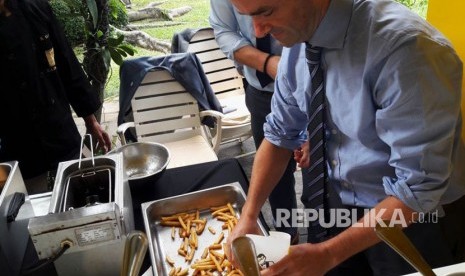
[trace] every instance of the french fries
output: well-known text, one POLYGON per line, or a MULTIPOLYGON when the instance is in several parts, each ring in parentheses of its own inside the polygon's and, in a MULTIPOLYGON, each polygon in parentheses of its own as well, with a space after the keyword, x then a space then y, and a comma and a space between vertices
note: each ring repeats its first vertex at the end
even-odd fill
POLYGON ((171 239, 174 240, 175 239, 176 229, 173 225, 172 227, 171 234, 171 239))
POLYGON ((174 267, 175 263, 174 260, 173 260, 168 256, 166 256, 166 262, 172 267, 174 267))
POLYGON ((209 225, 208 229, 210 233, 215 234, 216 234, 216 231, 210 226, 209 225))
POLYGON ((214 243, 215 244, 220 244, 221 242, 224 238, 224 234, 222 231, 214 243))
POLYGON ((171 239, 175 242, 180 239, 180 245, 177 251, 178 256, 182 257, 188 266, 181 265, 177 266, 174 260, 166 255, 166 261, 171 268, 169 272, 169 276, 200 275, 215 275, 219 273, 223 275, 236 276, 243 276, 242 272, 232 266, 232 265, 227 259, 223 251, 223 247, 222 243, 225 239, 225 231, 229 234, 237 223, 237 215, 232 205, 228 203, 225 205, 210 208, 211 216, 218 221, 223 222, 221 229, 215 229, 211 226, 207 226, 207 218, 200 218, 200 211, 196 210, 190 213, 184 212, 162 217, 159 224, 166 227, 171 227, 171 239), (199 244, 199 237, 203 232, 206 227, 212 235, 217 235, 212 244, 199 244), (202 254, 199 259, 193 260, 196 252, 201 248, 202 254), (192 269, 192 274, 188 274, 190 269, 192 269), (178 235, 175 234, 178 230, 178 235))

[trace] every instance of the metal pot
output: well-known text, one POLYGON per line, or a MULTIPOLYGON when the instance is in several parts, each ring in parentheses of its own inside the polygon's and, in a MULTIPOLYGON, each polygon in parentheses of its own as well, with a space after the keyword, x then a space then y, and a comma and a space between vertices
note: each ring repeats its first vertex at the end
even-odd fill
POLYGON ((134 142, 136 143, 126 144, 111 151, 107 154, 119 153, 123 153, 124 166, 123 164, 125 174, 128 180, 137 180, 146 178, 160 174, 161 172, 165 170, 170 160, 170 153, 167 147, 161 144, 152 142, 134 142))

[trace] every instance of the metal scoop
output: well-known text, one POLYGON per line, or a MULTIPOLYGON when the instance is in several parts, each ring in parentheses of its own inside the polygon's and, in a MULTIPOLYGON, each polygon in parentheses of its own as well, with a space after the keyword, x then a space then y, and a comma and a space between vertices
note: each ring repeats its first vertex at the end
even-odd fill
POLYGON ((411 265, 419 272, 423 275, 428 276, 436 276, 432 269, 429 265, 424 259, 399 226, 390 226, 389 221, 384 221, 385 225, 381 225, 378 223, 375 228, 375 232, 379 238, 387 244, 393 249, 411 265))
POLYGON ((120 276, 138 276, 143 261, 148 247, 148 241, 145 233, 138 231, 132 231, 128 236, 125 245, 122 267, 120 276))
POLYGON ((260 276, 260 272, 254 244, 252 240, 246 236, 242 236, 235 239, 232 243, 232 252, 235 258, 239 262, 240 270, 247 276, 260 276))

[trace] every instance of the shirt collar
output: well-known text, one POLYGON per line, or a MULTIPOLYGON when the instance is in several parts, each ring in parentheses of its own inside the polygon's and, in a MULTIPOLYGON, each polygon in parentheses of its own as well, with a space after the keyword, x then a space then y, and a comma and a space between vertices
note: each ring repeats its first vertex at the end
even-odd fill
POLYGON ((351 17, 352 13, 352 8, 354 0, 331 0, 326 14, 320 24, 311 38, 309 42, 311 45, 316 46, 332 49, 339 49, 343 48, 344 43, 351 17))

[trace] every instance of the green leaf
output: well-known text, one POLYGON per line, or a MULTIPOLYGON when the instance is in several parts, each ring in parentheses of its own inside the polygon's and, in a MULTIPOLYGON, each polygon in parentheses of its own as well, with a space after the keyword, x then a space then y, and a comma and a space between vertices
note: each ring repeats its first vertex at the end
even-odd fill
POLYGON ((119 46, 119 48, 127 53, 128 55, 133 56, 135 54, 135 50, 130 46, 123 44, 119 46))
POLYGON ((98 12, 97 5, 95 0, 86 0, 89 11, 92 18, 93 26, 94 30, 95 29, 97 28, 98 18, 98 12))
POLYGON ((115 19, 114 20, 118 19, 118 11, 115 9, 111 9, 110 12, 111 18, 115 19))
POLYGON ((116 51, 123 57, 127 57, 127 53, 123 50, 119 48, 115 48, 116 51))
POLYGON ((112 59, 117 65, 121 65, 123 63, 123 59, 121 55, 115 50, 112 48, 108 48, 110 53, 110 55, 112 59))
POLYGON ((108 38, 107 42, 110 47, 114 48, 118 46, 117 39, 116 39, 112 37, 108 37, 108 38))
POLYGON ((98 30, 97 33, 97 38, 101 38, 103 36, 103 32, 100 30, 98 30))
POLYGON ((118 36, 117 41, 118 42, 117 45, 121 44, 124 40, 124 36, 123 35, 119 35, 121 36, 118 36))
POLYGON ((121 36, 117 38, 111 37, 109 37, 107 41, 108 45, 114 48, 118 47, 123 41, 124 40, 124 36, 121 36))

